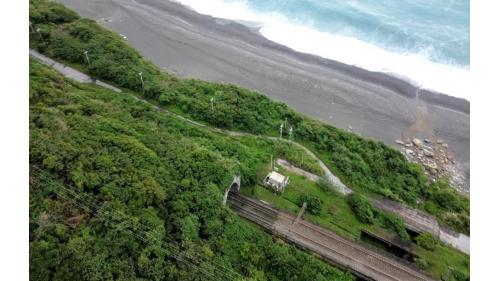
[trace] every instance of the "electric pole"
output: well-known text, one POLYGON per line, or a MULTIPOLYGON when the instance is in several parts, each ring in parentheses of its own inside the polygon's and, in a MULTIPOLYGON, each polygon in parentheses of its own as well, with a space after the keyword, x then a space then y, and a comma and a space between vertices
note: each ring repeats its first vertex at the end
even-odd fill
POLYGON ((280 141, 282 138, 283 128, 284 126, 282 122, 280 125, 280 141))
POLYGON ((142 94, 144 94, 144 83, 143 79, 142 72, 137 73, 139 74, 142 86, 142 94))
POLYGON ((42 30, 39 28, 37 28, 36 31, 38 34, 40 38, 40 40, 41 38, 43 42, 44 41, 42 36, 40 32, 42 30))
POLYGON ((290 127, 289 132, 289 144, 291 144, 292 138, 293 129, 294 128, 290 127))
POLYGON ((35 33, 35 31, 31 21, 29 21, 29 25, 31 30, 31 33, 35 33))
POLYGON ((211 105, 211 109, 213 113, 214 110, 214 99, 212 96, 210 99, 211 105))
POLYGON ((84 53, 86 60, 89 66, 90 66, 90 61, 88 55, 88 51, 86 50, 82 53, 84 53))

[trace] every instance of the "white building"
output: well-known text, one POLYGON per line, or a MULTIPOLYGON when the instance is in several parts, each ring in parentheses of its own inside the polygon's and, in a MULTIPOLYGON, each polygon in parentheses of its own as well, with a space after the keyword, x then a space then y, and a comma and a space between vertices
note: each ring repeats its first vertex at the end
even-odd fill
POLYGON ((289 178, 274 171, 273 171, 268 174, 264 180, 265 185, 270 187, 275 191, 282 193, 287 185, 289 181, 289 178))

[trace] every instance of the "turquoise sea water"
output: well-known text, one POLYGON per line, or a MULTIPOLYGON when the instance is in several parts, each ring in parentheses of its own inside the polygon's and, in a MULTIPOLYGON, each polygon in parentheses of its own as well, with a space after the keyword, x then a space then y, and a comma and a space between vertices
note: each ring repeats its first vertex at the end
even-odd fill
POLYGON ((355 1, 339 0, 179 0, 184 4, 201 13, 223 18, 260 23, 262 35, 269 39, 288 46, 298 51, 314 54, 371 70, 385 72, 411 81, 421 87, 469 99, 470 59, 470 3, 465 0, 361 0, 355 1))

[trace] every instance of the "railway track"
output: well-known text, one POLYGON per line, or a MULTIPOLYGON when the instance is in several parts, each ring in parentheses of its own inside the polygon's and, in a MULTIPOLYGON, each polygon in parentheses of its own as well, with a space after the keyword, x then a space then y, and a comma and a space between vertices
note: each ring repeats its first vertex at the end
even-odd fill
POLYGON ((233 210, 243 217, 261 226, 265 229, 305 249, 310 250, 329 262, 353 272, 364 279, 386 281, 414 281, 434 280, 424 274, 397 261, 370 250, 355 242, 343 238, 307 221, 301 220, 295 224, 293 224, 295 217, 290 214, 282 212, 268 205, 253 199, 243 196, 236 192, 230 192, 228 199, 229 204, 233 210))

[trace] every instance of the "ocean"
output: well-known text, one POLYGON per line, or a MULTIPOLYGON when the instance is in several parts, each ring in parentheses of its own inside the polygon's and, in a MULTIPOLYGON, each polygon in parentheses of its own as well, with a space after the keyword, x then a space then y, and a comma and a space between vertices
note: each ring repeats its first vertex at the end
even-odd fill
POLYGON ((202 14, 233 20, 260 28, 260 33, 268 39, 287 46, 297 51, 317 55, 369 70, 387 73, 409 81, 419 87, 470 100, 471 96, 470 89, 471 78, 470 71, 470 2, 465 0, 446 1, 432 0, 366 0, 362 1, 334 0, 272 0, 176 0, 202 14))

